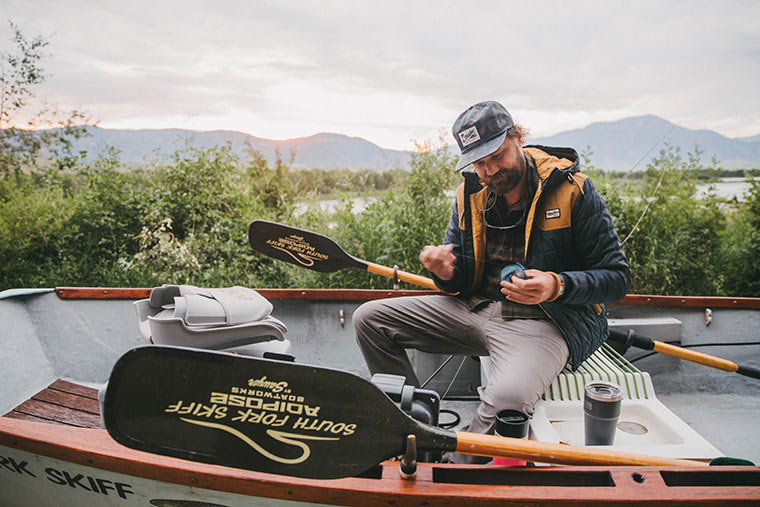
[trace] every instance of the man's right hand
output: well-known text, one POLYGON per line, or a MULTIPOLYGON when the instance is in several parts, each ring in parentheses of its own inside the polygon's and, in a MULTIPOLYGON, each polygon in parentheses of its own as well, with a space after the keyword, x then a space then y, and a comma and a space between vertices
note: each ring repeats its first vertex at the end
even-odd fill
POLYGON ((453 244, 441 245, 436 246, 428 245, 424 247, 420 255, 420 261, 426 269, 442 280, 450 280, 454 274, 454 265, 456 258, 453 254, 453 244))

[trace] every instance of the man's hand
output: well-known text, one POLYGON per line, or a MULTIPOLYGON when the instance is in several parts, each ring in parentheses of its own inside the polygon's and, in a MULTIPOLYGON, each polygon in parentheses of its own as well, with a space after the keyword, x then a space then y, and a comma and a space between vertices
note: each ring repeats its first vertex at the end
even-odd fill
POLYGON ((419 258, 423 266, 442 280, 450 280, 454 274, 454 265, 456 258, 453 254, 453 244, 435 246, 429 245, 425 246, 422 251, 419 258))
POLYGON ((547 272, 533 269, 525 270, 525 279, 521 279, 515 276, 511 277, 511 282, 505 281, 501 282, 501 293, 505 294, 506 298, 511 301, 522 304, 537 304, 549 299, 554 295, 558 288, 556 278, 547 272))

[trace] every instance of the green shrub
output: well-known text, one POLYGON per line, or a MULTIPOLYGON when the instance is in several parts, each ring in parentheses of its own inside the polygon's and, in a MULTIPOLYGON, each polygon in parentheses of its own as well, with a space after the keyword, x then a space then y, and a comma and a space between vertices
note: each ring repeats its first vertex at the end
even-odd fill
POLYGON ((688 162, 683 160, 678 149, 666 148, 646 169, 643 185, 606 199, 632 271, 631 293, 671 295, 695 295, 718 294, 722 291, 723 279, 714 269, 715 254, 720 248, 720 232, 724 229, 725 217, 715 196, 696 200, 696 172, 700 169, 698 154, 691 154, 688 162))
POLYGON ((71 213, 70 202, 64 199, 61 189, 57 187, 36 187, 29 183, 32 178, 8 178, 0 180, 0 290, 15 287, 51 287, 55 285, 53 278, 61 273, 59 252, 60 238, 65 228, 64 224, 71 213))
MULTIPOLYGON (((330 274, 318 273, 253 253, 247 238, 248 224, 255 219, 267 219, 326 234, 352 255, 369 262, 427 276, 418 259, 424 244, 440 244, 452 210, 453 190, 461 179, 447 150, 432 147, 427 142, 412 156, 410 172, 389 171, 382 175, 359 171, 296 171, 280 158, 271 164, 255 151, 248 160, 240 160, 226 147, 204 150, 187 149, 177 153, 173 164, 149 171, 124 170, 115 152, 107 152, 96 163, 73 170, 37 172, 0 178, 0 288, 68 285, 150 287, 165 283, 217 286, 241 285, 258 288, 391 288, 392 280, 360 270, 344 270, 330 274), (313 206, 304 210, 303 204, 333 195, 341 189, 336 210, 323 210, 313 206), (364 209, 358 213, 356 196, 366 199, 364 209)), ((697 197, 696 180, 717 170, 701 165, 698 151, 683 159, 677 149, 665 148, 640 177, 622 180, 591 166, 589 171, 607 202, 633 271, 632 294, 760 296, 760 183, 754 183, 744 203, 723 203, 714 196, 697 197)))
POLYGON ((721 241, 722 247, 716 263, 718 269, 723 275, 725 279, 725 288, 727 295, 751 297, 760 297, 760 180, 753 180, 749 190, 746 194, 747 202, 737 205, 736 213, 730 213, 725 231, 722 236, 721 241))

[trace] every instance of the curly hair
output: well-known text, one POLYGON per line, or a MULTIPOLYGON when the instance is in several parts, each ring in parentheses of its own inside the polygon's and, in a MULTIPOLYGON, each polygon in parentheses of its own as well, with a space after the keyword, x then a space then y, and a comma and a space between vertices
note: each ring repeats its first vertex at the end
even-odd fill
POLYGON ((510 138, 518 138, 523 140, 527 138, 530 134, 530 130, 526 127, 520 124, 516 123, 515 125, 508 130, 507 136, 510 138))

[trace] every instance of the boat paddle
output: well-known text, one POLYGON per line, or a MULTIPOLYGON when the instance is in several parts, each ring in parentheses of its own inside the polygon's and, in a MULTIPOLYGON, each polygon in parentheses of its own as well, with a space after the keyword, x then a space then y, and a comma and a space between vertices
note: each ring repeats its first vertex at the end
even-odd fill
POLYGON ((429 278, 362 260, 347 253, 333 240, 323 235, 273 222, 258 220, 254 220, 249 227, 249 243, 254 250, 267 256, 315 271, 328 273, 346 269, 356 269, 391 278, 397 277, 401 281, 429 289, 438 290, 433 281, 429 278))
POLYGON ((418 451, 452 451, 474 455, 507 457, 546 463, 582 465, 708 466, 703 462, 649 456, 496 436, 446 430, 414 420, 397 407, 385 393, 363 378, 341 370, 195 349, 159 346, 144 346, 129 351, 118 360, 112 371, 105 396, 103 413, 107 430, 116 441, 128 447, 163 455, 269 473, 317 479, 341 478, 361 474, 386 459, 403 454, 408 436, 414 435, 418 451))
POLYGON ((631 346, 660 353, 681 359, 690 361, 714 368, 729 372, 733 372, 760 380, 760 369, 747 366, 740 366, 731 361, 699 352, 693 351, 636 334, 632 330, 626 332, 610 329, 610 336, 608 340, 622 348, 622 354, 631 346))

